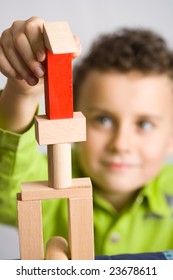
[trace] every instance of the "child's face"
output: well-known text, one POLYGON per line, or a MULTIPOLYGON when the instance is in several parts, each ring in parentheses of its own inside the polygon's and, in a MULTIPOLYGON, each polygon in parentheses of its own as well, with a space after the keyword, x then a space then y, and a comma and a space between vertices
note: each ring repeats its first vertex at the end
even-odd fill
POLYGON ((143 186, 144 184, 157 175, 166 157, 172 152, 173 128, 173 85, 171 81, 168 77, 159 75, 148 76, 137 72, 132 72, 125 74, 115 72, 109 73, 102 73, 94 71, 89 73, 81 87, 78 105, 78 110, 83 112, 87 120, 87 141, 78 144, 79 158, 82 167, 86 175, 90 177, 93 181, 100 189, 108 191, 127 192, 136 190, 143 186))

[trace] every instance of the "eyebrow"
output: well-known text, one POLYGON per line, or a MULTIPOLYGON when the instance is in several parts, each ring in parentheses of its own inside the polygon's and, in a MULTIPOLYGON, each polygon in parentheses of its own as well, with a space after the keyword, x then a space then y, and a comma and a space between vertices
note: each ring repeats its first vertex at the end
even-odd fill
MULTIPOLYGON (((136 117, 134 118, 139 119, 148 119, 153 120, 159 122, 163 121, 163 117, 160 116, 156 114, 150 113, 140 113, 134 116, 136 117)), ((89 107, 88 110, 88 112, 96 111, 110 115, 114 115, 114 112, 111 112, 100 107, 89 107)))
POLYGON ((95 111, 99 111, 103 112, 111 114, 110 113, 109 111, 99 107, 89 107, 88 110, 90 112, 95 111))
POLYGON ((137 118, 150 119, 160 122, 163 120, 163 117, 159 116, 160 115, 150 114, 144 114, 140 113, 140 114, 136 116, 137 118))

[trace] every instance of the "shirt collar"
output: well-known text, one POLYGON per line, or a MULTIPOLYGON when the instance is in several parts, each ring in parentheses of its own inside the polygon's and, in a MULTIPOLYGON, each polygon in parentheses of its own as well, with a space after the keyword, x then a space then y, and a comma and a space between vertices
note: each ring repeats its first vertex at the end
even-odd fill
MULTIPOLYGON (((144 202, 148 204, 148 209, 149 207, 150 212, 160 216, 165 216, 170 215, 170 208, 167 202, 166 197, 163 192, 162 189, 162 185, 166 183, 164 178, 165 168, 167 168, 166 164, 161 170, 161 171, 158 176, 151 181, 146 184, 139 192, 132 206, 131 205, 131 210, 137 210, 138 206, 139 208, 144 202)), ((97 190, 93 189, 93 194, 94 204, 95 204, 107 211, 111 214, 113 215, 118 214, 118 213, 114 207, 106 200, 97 193, 97 190)), ((73 169, 75 166, 75 175, 80 176, 78 177, 83 176, 82 172, 80 169, 76 159, 76 149, 72 149, 73 153, 73 160, 75 161, 73 164, 73 169)), ((130 210, 129 208, 128 211, 130 210)))
POLYGON ((139 194, 140 195, 146 198, 148 203, 149 209, 154 213, 161 216, 166 216, 170 215, 170 208, 168 204, 168 202, 166 198, 166 193, 164 192, 165 186, 167 183, 168 185, 168 180, 165 178, 168 176, 165 176, 167 172, 165 172, 168 166, 166 165, 164 165, 161 170, 158 176, 156 176, 153 180, 148 182, 145 186, 146 187, 142 188, 139 194))

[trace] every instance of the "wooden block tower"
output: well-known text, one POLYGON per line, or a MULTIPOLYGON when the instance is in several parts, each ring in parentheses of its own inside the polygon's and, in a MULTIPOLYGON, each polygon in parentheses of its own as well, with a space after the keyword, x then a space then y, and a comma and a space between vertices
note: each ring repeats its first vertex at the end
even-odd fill
POLYGON ((85 118, 81 112, 73 112, 72 77, 72 53, 77 52, 75 41, 67 23, 65 22, 51 22, 45 24, 43 32, 45 43, 47 50, 47 73, 45 79, 45 97, 46 115, 36 116, 35 121, 36 139, 40 145, 47 145, 48 157, 48 181, 31 182, 23 183, 21 187, 21 193, 17 195, 18 209, 18 221, 21 259, 25 260, 34 259, 32 260, 54 259, 59 258, 77 260, 90 260, 94 259, 93 211, 92 196, 92 186, 89 178, 82 178, 72 179, 71 170, 71 143, 78 142, 86 140, 86 123, 85 118), (68 199, 68 206, 69 234, 68 243, 60 237, 53 237, 48 242, 45 257, 43 244, 42 223, 41 200, 50 199, 59 199, 64 198, 68 199), (67 256, 68 246, 69 244, 69 256, 67 256))

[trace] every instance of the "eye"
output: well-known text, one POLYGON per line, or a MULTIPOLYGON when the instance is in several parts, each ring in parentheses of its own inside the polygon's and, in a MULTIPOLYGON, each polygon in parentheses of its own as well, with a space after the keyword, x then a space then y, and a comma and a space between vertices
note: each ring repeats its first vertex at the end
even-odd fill
POLYGON ((145 131, 151 131, 149 130, 153 129, 153 124, 149 121, 143 120, 138 122, 138 127, 145 131))
POLYGON ((113 123, 111 119, 105 116, 99 116, 96 118, 98 122, 99 123, 106 127, 110 127, 112 124, 113 123))
POLYGON ((111 118, 104 115, 96 115, 92 117, 90 121, 94 126, 100 128, 105 129, 112 128, 113 126, 113 120, 111 118))

